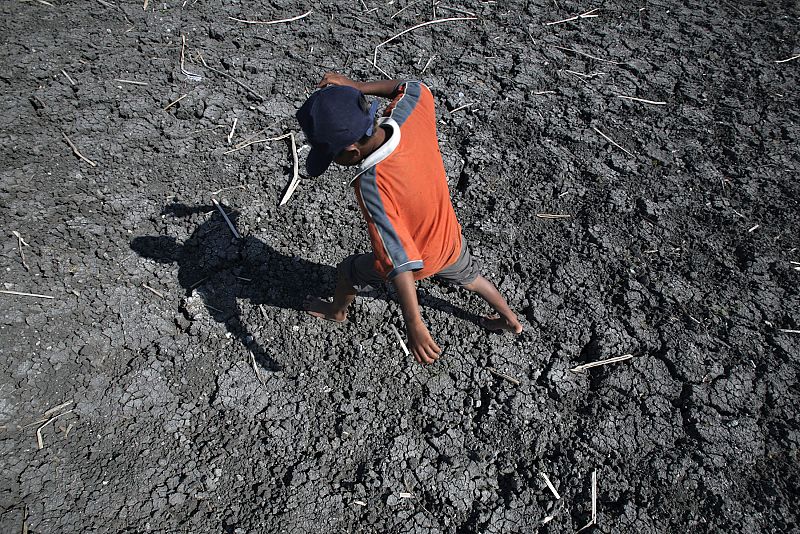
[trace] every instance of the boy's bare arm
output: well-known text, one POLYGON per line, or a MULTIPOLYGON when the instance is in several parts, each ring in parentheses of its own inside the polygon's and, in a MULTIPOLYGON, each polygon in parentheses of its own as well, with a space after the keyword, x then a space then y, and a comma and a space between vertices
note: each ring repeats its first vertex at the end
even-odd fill
POLYGON ((409 339, 409 349, 419 363, 434 363, 442 351, 432 338, 420 315, 417 298, 415 282, 411 271, 406 271, 395 276, 392 281, 397 291, 405 321, 409 339))
POLYGON ((330 85, 334 85, 354 87, 363 93, 369 95, 387 98, 393 97, 396 89, 400 82, 399 80, 382 80, 367 82, 359 82, 352 80, 341 74, 333 72, 327 72, 317 87, 324 87, 330 85))

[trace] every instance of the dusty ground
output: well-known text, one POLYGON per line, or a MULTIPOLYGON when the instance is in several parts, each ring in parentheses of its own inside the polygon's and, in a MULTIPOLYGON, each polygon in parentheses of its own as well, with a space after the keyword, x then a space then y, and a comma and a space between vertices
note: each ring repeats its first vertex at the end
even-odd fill
POLYGON ((47 294, 52 300, 0 293, 0 532, 64 532, 573 532, 591 520, 591 473, 597 472, 597 532, 797 532, 800 338, 800 259, 798 67, 797 52, 800 9, 795 1, 769 2, 442 2, 395 3, 372 0, 322 3, 152 0, 145 12, 140 1, 5 1, 0 6, 0 130, 3 290, 47 294), (381 75, 371 64, 374 47, 407 27, 436 18, 466 16, 447 6, 474 13, 478 18, 423 27, 380 48, 377 65, 393 76, 423 78, 437 95, 441 144, 457 212, 475 254, 526 322, 520 338, 484 334, 473 319, 488 310, 462 292, 425 281, 420 288, 424 318, 447 355, 426 369, 403 355, 389 325, 403 326, 398 306, 384 292, 358 301, 347 326, 318 322, 297 310, 304 293, 329 295, 337 260, 369 245, 343 168, 302 184, 288 206, 276 206, 293 166, 289 145, 279 140, 224 153, 259 131, 260 139, 298 130, 292 114, 327 68, 362 79, 381 75), (212 193, 216 193, 244 237, 235 241, 211 202, 212 193), (629 354, 633 359, 574 373, 579 364, 629 354), (269 21, 299 15, 314 12, 294 22, 253 26, 228 17, 269 21), (181 35, 186 37, 185 70, 203 77, 193 81, 180 67, 181 35), (545 25, 596 8, 598 16, 545 25), (75 156, 61 133, 66 134, 93 166, 75 156), (35 432, 49 416, 64 413, 41 430, 42 450, 35 432), (562 497, 557 501, 540 474, 547 474, 562 497), (518 380, 518 385, 490 374, 489 366, 518 380), (536 218, 537 212, 570 215, 563 219, 536 218), (618 94, 666 103, 661 105, 618 98, 618 94), (25 268, 13 230, 24 239, 25 268), (250 364, 252 350, 264 385, 250 364))

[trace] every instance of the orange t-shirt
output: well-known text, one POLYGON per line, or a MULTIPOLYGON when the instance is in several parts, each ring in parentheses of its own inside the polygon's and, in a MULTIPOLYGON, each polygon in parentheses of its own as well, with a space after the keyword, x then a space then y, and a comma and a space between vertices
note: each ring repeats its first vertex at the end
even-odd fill
POLYGON ((438 144, 433 96, 425 85, 416 81, 407 81, 399 84, 392 102, 378 123, 390 133, 385 143, 362 163, 361 171, 352 182, 359 205, 368 224, 368 231, 376 259, 375 268, 383 277, 390 279, 404 271, 414 271, 414 278, 418 280, 434 274, 456 261, 461 250, 461 229, 452 206, 443 163, 438 144))

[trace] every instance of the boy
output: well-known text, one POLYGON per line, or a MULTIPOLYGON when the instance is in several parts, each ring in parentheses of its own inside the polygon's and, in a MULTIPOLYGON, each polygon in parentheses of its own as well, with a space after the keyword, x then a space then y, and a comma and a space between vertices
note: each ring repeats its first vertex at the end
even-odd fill
POLYGON ((308 297, 304 307, 313 316, 339 322, 346 321, 348 307, 359 291, 388 280, 395 286, 407 329, 409 349, 419 363, 433 364, 441 352, 421 318, 416 293, 415 281, 432 275, 475 292, 500 315, 481 319, 482 326, 490 330, 507 330, 519 335, 523 327, 495 286, 480 274, 478 263, 471 257, 452 206, 437 137, 433 95, 421 82, 389 80, 359 83, 330 71, 323 78, 318 89, 301 107, 296 116, 312 147, 306 163, 308 176, 322 175, 332 162, 348 166, 360 165, 360 172, 351 180, 360 208, 367 222, 373 253, 349 256, 337 266, 338 279, 333 302, 308 297), (382 118, 375 122, 376 102, 368 105, 364 94, 392 99, 382 118))

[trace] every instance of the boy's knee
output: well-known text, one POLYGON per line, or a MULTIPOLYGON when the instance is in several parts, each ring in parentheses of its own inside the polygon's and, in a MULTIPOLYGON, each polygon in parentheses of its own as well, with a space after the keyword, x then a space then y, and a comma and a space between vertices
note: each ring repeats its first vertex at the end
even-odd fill
POLYGON ((336 267, 337 274, 337 278, 340 282, 344 282, 351 286, 355 285, 356 281, 354 278, 354 261, 357 257, 355 254, 342 260, 336 267))
POLYGON ((381 285, 382 279, 373 266, 374 258, 373 254, 357 254, 348 257, 343 260, 337 266, 337 273, 340 280, 344 281, 358 291, 356 292, 368 291, 373 288, 381 285))
POLYGON ((349 272, 351 268, 352 262, 352 257, 348 257, 337 263, 336 270, 338 277, 342 277, 349 278, 349 272))
POLYGON ((477 291, 480 282, 481 276, 477 275, 473 280, 467 283, 461 285, 461 287, 471 291, 477 291))

